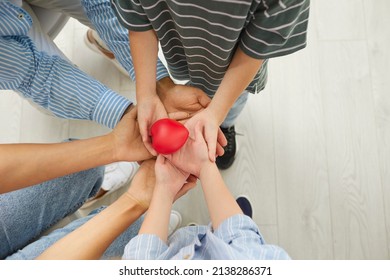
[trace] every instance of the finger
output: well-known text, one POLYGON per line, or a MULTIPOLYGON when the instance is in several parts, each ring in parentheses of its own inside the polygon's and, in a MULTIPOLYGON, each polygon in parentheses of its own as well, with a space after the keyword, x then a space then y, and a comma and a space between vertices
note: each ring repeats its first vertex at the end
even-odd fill
POLYGON ((201 141, 205 141, 204 137, 203 136, 202 130, 202 126, 201 122, 197 122, 195 126, 194 139, 195 142, 201 141))
POLYGON ((174 112, 168 113, 168 117, 171 119, 178 120, 176 121, 181 120, 187 119, 191 116, 190 115, 188 112, 180 111, 176 111, 178 112, 174 112))
POLYGON ((187 182, 195 182, 196 183, 198 179, 195 175, 191 174, 187 179, 187 182))
POLYGON ((216 151, 216 155, 218 156, 222 156, 224 153, 224 148, 218 143, 217 142, 216 151))
POLYGON ((165 161, 165 159, 162 155, 158 155, 157 158, 156 163, 160 165, 163 165, 165 161))
POLYGON ((225 147, 227 144, 227 140, 221 129, 219 128, 218 130, 218 134, 217 138, 218 136, 217 140, 219 144, 223 147, 225 147))
POLYGON ((210 161, 215 162, 216 146, 217 140, 217 136, 213 131, 212 129, 207 129, 206 127, 205 132, 205 137, 207 144, 209 153, 209 157, 210 161))
POLYGON ((148 123, 146 122, 140 122, 139 125, 140 132, 144 145, 149 152, 150 153, 154 156, 157 156, 157 153, 152 146, 151 141, 151 137, 149 136, 148 127, 148 123))
POLYGON ((189 132, 189 138, 191 139, 195 139, 194 131, 192 123, 193 125, 194 121, 192 118, 190 119, 186 122, 185 121, 184 125, 187 129, 189 132))
POLYGON ((171 162, 172 160, 172 154, 167 154, 163 155, 165 158, 171 162))
POLYGON ((202 92, 203 93, 200 93, 198 97, 198 101, 201 105, 201 106, 205 108, 210 104, 211 100, 211 98, 209 98, 206 94, 202 92))
POLYGON ((143 141, 144 145, 149 152, 150 153, 154 156, 157 156, 158 154, 154 149, 152 146, 153 145, 149 142, 144 142, 143 141))

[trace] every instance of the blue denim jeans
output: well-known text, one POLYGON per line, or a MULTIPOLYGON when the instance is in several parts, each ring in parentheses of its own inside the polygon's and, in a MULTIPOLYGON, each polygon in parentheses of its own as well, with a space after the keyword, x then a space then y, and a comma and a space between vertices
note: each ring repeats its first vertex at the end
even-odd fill
POLYGON ((221 127, 227 128, 235 124, 235 122, 237 118, 244 108, 246 104, 248 97, 249 92, 245 90, 237 99, 228 113, 225 119, 221 125, 221 127))
MULTIPOLYGON (((100 188, 104 175, 104 167, 99 167, 52 180, 41 184, 16 191, 0 195, 0 259, 34 259, 55 242, 83 224, 103 209, 103 208, 93 211, 88 216, 76 220, 64 227, 56 230, 45 236, 41 236, 42 233, 54 225, 59 221, 78 210, 88 198, 93 197, 100 188)), ((132 226, 113 242, 111 246, 107 249, 103 257, 107 259, 123 255, 123 250, 128 241, 138 233, 141 223, 141 218, 132 225, 132 226)))

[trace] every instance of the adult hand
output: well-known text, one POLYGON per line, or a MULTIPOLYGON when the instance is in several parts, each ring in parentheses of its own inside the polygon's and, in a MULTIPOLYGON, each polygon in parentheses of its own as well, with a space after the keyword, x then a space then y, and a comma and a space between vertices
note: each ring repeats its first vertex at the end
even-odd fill
POLYGON ((160 188, 165 191, 162 192, 167 195, 169 200, 170 199, 173 201, 180 197, 186 193, 192 188, 196 185, 196 179, 193 177, 189 177, 190 173, 181 170, 168 161, 164 156, 160 155, 157 158, 155 166, 156 178, 156 188, 160 188))
POLYGON ((157 95, 153 96, 147 97, 141 101, 137 104, 138 110, 138 120, 140 133, 144 144, 146 148, 152 155, 156 156, 157 152, 153 148, 151 142, 150 132, 150 128, 154 122, 160 119, 169 117, 163 104, 157 95))
POLYGON ((146 209, 149 207, 151 200, 156 181, 155 170, 155 159, 150 159, 143 162, 142 163, 136 174, 132 180, 131 184, 126 194, 127 194, 133 199, 137 201, 142 207, 146 209))
MULTIPOLYGON (((169 114, 169 117, 180 121, 184 123, 190 118, 204 110, 210 103, 211 99, 201 90, 195 87, 184 85, 177 85, 168 77, 166 77, 157 82, 157 93, 169 114)), ((223 145, 224 147, 227 143, 226 139, 225 137, 220 129, 218 131, 216 149, 216 154, 221 157, 224 153, 223 145)))
POLYGON ((157 82, 157 93, 163 104, 168 113, 174 113, 178 112, 185 113, 179 120, 185 120, 204 109, 208 106, 211 100, 203 91, 197 88, 191 86, 174 84, 174 82, 168 77, 166 77, 157 82))
POLYGON ((143 143, 141 136, 140 131, 137 120, 137 108, 131 104, 125 112, 121 120, 110 134, 114 147, 114 155, 113 162, 120 161, 142 161, 151 158, 152 154, 147 150, 143 143))

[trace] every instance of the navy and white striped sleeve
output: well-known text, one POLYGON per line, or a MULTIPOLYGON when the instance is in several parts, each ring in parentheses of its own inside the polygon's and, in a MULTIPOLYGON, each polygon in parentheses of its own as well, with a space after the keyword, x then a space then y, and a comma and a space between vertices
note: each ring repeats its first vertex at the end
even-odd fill
POLYGON ((20 92, 24 97, 29 99, 35 103, 50 111, 55 115, 62 118, 92 120, 108 127, 113 128, 119 121, 124 112, 131 102, 108 88, 96 80, 89 76, 67 61, 57 56, 50 56, 45 53, 37 51, 31 40, 26 36, 6 36, 0 38, 0 89, 14 90, 20 92))
MULTIPOLYGON (((83 0, 82 3, 87 16, 102 39, 113 53, 114 53, 115 57, 119 62, 127 71, 134 82, 135 79, 135 73, 132 58, 130 52, 128 30, 120 24, 110 4, 107 0, 83 0)), ((158 60, 157 65, 157 81, 170 75, 161 60, 158 60)))
POLYGON ((240 43, 240 47, 245 53, 251 57, 259 59, 265 59, 289 54, 298 51, 306 46, 307 32, 309 13, 310 0, 257 0, 260 2, 258 7, 244 31, 240 43))

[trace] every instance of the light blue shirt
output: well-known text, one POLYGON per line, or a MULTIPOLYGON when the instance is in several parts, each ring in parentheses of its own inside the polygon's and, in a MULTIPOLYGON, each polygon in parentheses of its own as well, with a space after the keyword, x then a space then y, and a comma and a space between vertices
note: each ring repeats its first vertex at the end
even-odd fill
POLYGON ((158 236, 150 234, 142 234, 135 237, 131 240, 125 248, 123 259, 140 260, 156 260, 179 259, 210 260, 230 260, 234 259, 247 260, 245 259, 264 260, 290 259, 289 255, 280 247, 266 244, 256 224, 248 217, 244 215, 235 215, 222 222, 216 230, 212 231, 211 225, 207 226, 188 226, 180 229, 173 233, 169 238, 167 244, 162 241, 158 236))
MULTIPOLYGON (((30 15, 22 8, 7 1, 0 0, 0 90, 13 90, 19 92, 22 96, 47 109, 60 118, 91 120, 111 128, 115 127, 126 109, 132 102, 113 91, 95 79, 89 76, 68 61, 58 56, 53 56, 38 50, 28 33, 33 23, 30 15)), ((106 42, 122 65, 127 69, 133 79, 134 77, 133 63, 130 56, 129 43, 127 36, 127 30, 121 27, 111 9, 109 1, 105 0, 98 1, 83 1, 86 13, 95 26, 98 32, 106 42)), ((160 61, 157 67, 158 79, 169 75, 160 61)))

